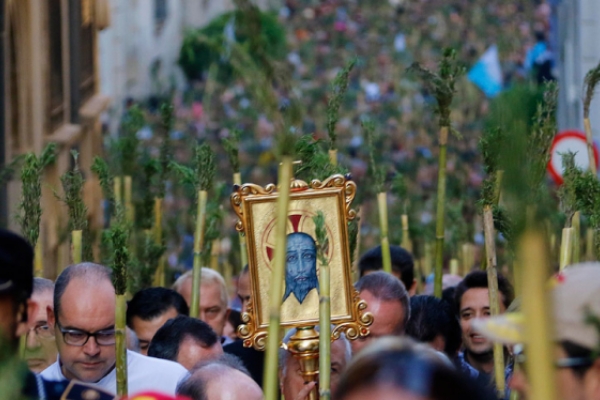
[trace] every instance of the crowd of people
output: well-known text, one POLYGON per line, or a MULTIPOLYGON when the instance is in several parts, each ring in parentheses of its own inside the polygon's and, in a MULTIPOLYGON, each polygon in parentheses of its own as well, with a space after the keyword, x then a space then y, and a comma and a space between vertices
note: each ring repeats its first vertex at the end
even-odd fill
MULTIPOLYGON (((527 371, 535 365, 535 360, 525 360, 527 345, 523 336, 523 315, 511 284, 506 278, 498 276, 501 315, 491 317, 487 275, 485 271, 471 271, 455 286, 446 287, 441 298, 415 293, 414 263, 409 252, 392 245, 392 274, 384 272, 380 246, 366 252, 359 261, 360 278, 354 285, 374 319, 367 337, 351 341, 343 335, 331 345, 331 388, 334 399, 470 400, 509 399, 511 391, 518 393, 520 399, 528 399, 527 371), (497 393, 494 381, 493 341, 504 342, 506 393, 497 393)), ((0 360, 1 374, 14 373, 16 379, 11 382, 26 399, 61 398, 62 391, 71 390, 70 398, 81 398, 73 390, 94 390, 98 399, 114 397, 116 390, 115 351, 115 293, 109 268, 98 264, 84 263, 67 266, 55 281, 33 277, 33 250, 23 238, 6 230, 0 230, 0 331, 7 350, 0 360), (5 366, 19 351, 19 337, 22 337, 22 367, 5 366)), ((233 312, 243 312, 251 296, 248 267, 239 276, 235 302, 228 295, 227 284, 217 271, 204 268, 202 272, 198 319, 189 317, 191 274, 182 275, 172 288, 150 287, 133 294, 127 306, 127 373, 129 394, 155 392, 187 399, 262 399, 264 353, 244 346, 241 340, 227 335, 227 325, 235 332, 237 323, 228 316, 233 312)), ((600 359, 597 352, 600 341, 600 264, 588 263, 568 267, 555 276, 548 286, 553 300, 556 381, 560 400, 594 400, 600 398, 600 359)), ((298 359, 283 347, 279 351, 279 374, 280 394, 287 400, 304 400, 318 382, 304 382, 298 359)), ((285 345, 295 332, 293 328, 282 338, 285 345)))
MULTIPOLYGON (((350 78, 348 95, 342 107, 338 126, 340 163, 346 166, 361 187, 362 229, 359 278, 353 285, 374 318, 367 337, 350 340, 343 335, 331 345, 331 389, 334 400, 349 400, 369 398, 398 400, 507 399, 514 393, 527 400, 529 392, 526 372, 537 360, 526 360, 520 305, 508 277, 498 276, 501 316, 491 318, 487 273, 477 270, 445 279, 442 298, 431 296, 415 266, 414 256, 423 257, 423 239, 413 254, 399 246, 391 246, 392 274, 383 272, 373 201, 368 196, 367 158, 360 123, 366 117, 380 122, 380 163, 388 165, 388 176, 400 171, 409 179, 412 230, 427 231, 432 222, 436 169, 434 139, 437 123, 428 113, 434 99, 405 70, 414 60, 433 70, 443 47, 455 47, 463 63, 470 67, 490 45, 499 45, 505 88, 532 79, 551 78, 551 50, 549 42, 549 5, 544 1, 517 3, 491 0, 480 6, 466 0, 434 0, 375 2, 367 7, 356 1, 311 2, 287 0, 278 17, 287 27, 289 50, 287 55, 297 96, 303 99, 305 111, 300 130, 318 139, 325 138, 327 89, 334 76, 354 54, 361 60, 350 78), (496 340, 504 344, 506 391, 497 393, 492 346, 496 340)), ((0 230, 0 335, 8 350, 0 352, 0 393, 2 398, 114 398, 116 391, 115 309, 116 297, 109 267, 87 262, 65 267, 55 281, 32 276, 33 250, 20 236, 0 230), (24 363, 12 360, 17 354, 24 363)), ((245 346, 236 333, 252 294, 248 265, 230 282, 214 269, 202 268, 198 318, 190 317, 193 283, 191 271, 182 273, 171 287, 149 287, 132 294, 127 306, 127 370, 129 395, 151 391, 183 399, 262 399, 264 353, 245 346)), ((182 92, 173 97, 178 123, 171 135, 176 143, 175 160, 189 160, 189 141, 206 140, 217 150, 233 128, 241 129, 240 158, 243 180, 263 185, 275 181, 274 128, 241 80, 217 88, 210 104, 202 103, 207 83, 200 83, 191 103, 182 92)), ((600 265, 572 265, 553 280, 556 381, 560 400, 600 400, 600 322, 600 265)), ((484 175, 476 146, 490 102, 465 78, 457 83, 459 101, 453 103, 453 125, 464 137, 450 146, 448 165, 450 203, 473 203, 484 175)), ((169 254, 170 266, 183 270, 191 268, 191 231, 186 213, 192 201, 168 186, 165 208, 169 254)), ((279 391, 286 400, 305 400, 318 383, 304 381, 298 360, 282 347, 279 351, 279 391)), ((239 264, 231 241, 222 240, 220 263, 239 264)), ((231 167, 218 149, 218 177, 229 176, 231 167)), ((474 208, 467 205, 458 211, 474 225, 474 208)), ((478 238, 477 230, 469 227, 467 242, 478 238)), ((152 141, 152 134, 143 129, 139 137, 152 141)), ((221 238, 238 237, 230 228, 221 238)), ((286 344, 295 332, 291 329, 282 340, 286 344)), ((227 217, 223 227, 235 226, 227 217)), ((390 196, 390 206, 401 206, 390 196)))
MULTIPOLYGON (((550 27, 550 4, 544 0, 516 3, 497 0, 483 2, 434 0, 365 2, 330 0, 316 3, 304 0, 288 0, 279 11, 279 22, 285 29, 287 42, 285 63, 292 69, 289 85, 302 105, 302 121, 296 129, 299 134, 310 135, 317 139, 327 139, 327 104, 331 83, 338 72, 355 56, 358 62, 350 76, 348 91, 341 105, 336 129, 339 163, 348 169, 359 188, 355 207, 362 209, 361 245, 367 249, 377 244, 378 232, 374 198, 368 173, 368 153, 360 122, 368 119, 376 122, 378 162, 385 166, 390 181, 397 171, 402 173, 410 190, 409 214, 415 256, 424 257, 424 243, 433 239, 434 199, 437 171, 437 119, 433 113, 435 100, 415 75, 406 70, 415 61, 434 71, 445 47, 457 49, 458 58, 468 71, 491 45, 498 45, 504 90, 540 80, 536 77, 536 59, 551 60, 550 27)), ((231 167, 222 144, 223 138, 230 138, 234 129, 241 131, 239 150, 242 181, 263 185, 276 181, 277 162, 274 151, 277 129, 244 79, 238 78, 226 83, 209 81, 207 76, 203 81, 192 82, 183 91, 175 91, 173 99, 177 116, 176 128, 172 135, 177 147, 175 158, 184 163, 190 160, 190 141, 208 141, 217 154, 217 180, 230 187, 231 167)), ((475 206, 484 175, 478 145, 493 99, 487 97, 464 76, 457 83, 457 91, 452 107, 452 126, 461 136, 448 141, 448 203, 458 207, 468 228, 465 241, 481 240, 481 229, 475 206)), ((172 267, 191 267, 191 237, 193 230, 186 216, 194 195, 180 191, 166 194, 165 206, 168 211, 165 218, 169 225, 169 260, 172 267)), ((230 222, 234 217, 227 207, 225 221, 220 227, 222 242, 220 257, 235 265, 239 264, 238 253, 227 251, 235 245, 235 233, 230 222)), ((149 125, 142 136, 152 145, 152 129, 149 125)), ((400 231, 391 226, 390 235, 399 243, 400 231)), ((398 210, 406 204, 390 201, 390 207, 398 210)), ((280 102, 285 103, 287 94, 278 92, 280 102)), ((224 203, 229 192, 225 190, 222 199, 224 203)))

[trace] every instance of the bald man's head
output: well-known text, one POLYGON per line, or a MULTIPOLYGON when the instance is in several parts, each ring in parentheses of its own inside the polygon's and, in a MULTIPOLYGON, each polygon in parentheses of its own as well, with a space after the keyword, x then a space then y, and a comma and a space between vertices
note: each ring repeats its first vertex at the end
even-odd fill
POLYGON ((177 394, 189 397, 193 400, 210 400, 233 399, 262 400, 263 394, 260 388, 249 375, 247 370, 243 366, 240 360, 233 356, 226 354, 216 360, 212 360, 200 365, 191 371, 190 376, 177 387, 177 394))

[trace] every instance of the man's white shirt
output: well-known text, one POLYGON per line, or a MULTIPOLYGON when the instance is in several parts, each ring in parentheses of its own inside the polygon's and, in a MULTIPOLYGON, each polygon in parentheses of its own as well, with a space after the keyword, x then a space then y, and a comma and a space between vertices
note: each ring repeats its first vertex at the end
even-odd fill
MULTIPOLYGON (((128 381, 128 393, 131 395, 146 391, 154 391, 169 395, 175 395, 177 385, 189 373, 186 369, 178 363, 167 360, 144 356, 140 354, 127 350, 127 357, 128 381)), ((116 370, 114 367, 107 375, 97 382, 87 382, 95 385, 99 388, 116 394, 116 370)), ((54 381, 67 379, 62 373, 59 361, 57 361, 41 372, 41 376, 45 379, 54 381)))

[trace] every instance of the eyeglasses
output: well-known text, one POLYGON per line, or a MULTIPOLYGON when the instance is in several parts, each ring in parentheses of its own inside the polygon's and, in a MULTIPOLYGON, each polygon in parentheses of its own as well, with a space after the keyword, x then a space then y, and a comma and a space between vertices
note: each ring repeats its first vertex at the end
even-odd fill
POLYGON ((62 334, 64 342, 68 345, 82 347, 87 343, 90 337, 94 337, 98 346, 108 346, 116 344, 115 333, 115 329, 113 328, 101 330, 93 333, 75 329, 65 329, 57 322, 59 329, 62 334))
POLYGON ((33 331, 37 337, 46 339, 53 338, 54 334, 51 328, 46 324, 41 324, 43 325, 38 325, 32 328, 31 328, 29 332, 33 331))

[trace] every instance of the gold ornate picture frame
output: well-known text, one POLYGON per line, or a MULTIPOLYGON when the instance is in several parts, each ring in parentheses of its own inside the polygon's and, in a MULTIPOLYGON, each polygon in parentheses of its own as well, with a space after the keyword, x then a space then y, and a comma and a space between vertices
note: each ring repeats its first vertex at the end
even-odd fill
MULTIPOLYGON (((316 260, 315 227, 312 218, 321 210, 324 214, 329 246, 325 251, 329 262, 331 282, 331 323, 335 326, 332 332, 332 339, 338 338, 343 331, 349 339, 367 336, 369 332, 368 327, 372 321, 372 316, 364 311, 366 303, 361 301, 352 283, 351 262, 349 247, 348 223, 356 217, 356 212, 350 207, 356 193, 356 185, 349 176, 335 175, 323 181, 313 180, 310 184, 297 180, 292 181, 287 226, 288 243, 284 292, 281 311, 281 328, 312 326, 319 324, 318 306, 319 302, 318 285, 319 264, 316 260)), ((252 291, 250 304, 241 317, 244 323, 238 330, 246 347, 252 346, 260 350, 264 349, 269 321, 268 311, 271 282, 271 260, 274 254, 277 187, 273 184, 263 187, 253 184, 234 186, 231 203, 239 219, 235 228, 246 235, 250 278, 252 291)))

